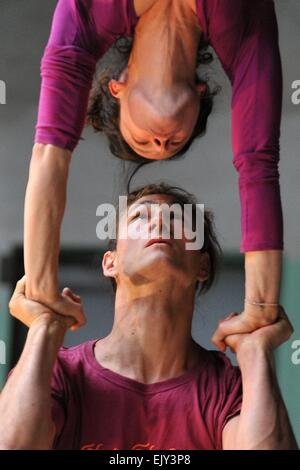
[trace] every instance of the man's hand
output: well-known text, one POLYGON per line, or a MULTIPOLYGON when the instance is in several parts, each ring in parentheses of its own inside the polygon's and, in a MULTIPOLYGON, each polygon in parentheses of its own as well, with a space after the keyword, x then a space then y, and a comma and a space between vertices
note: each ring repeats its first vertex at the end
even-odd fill
POLYGON ((240 334, 251 333, 258 329, 272 324, 276 322, 280 316, 280 310, 283 307, 263 307, 246 304, 243 312, 239 314, 235 312, 219 322, 218 326, 211 340, 214 345, 223 352, 226 350, 226 337, 231 335, 240 334))
MULTIPOLYGON (((76 323, 78 319, 72 316, 74 310, 70 309, 70 313, 61 315, 57 313, 58 312, 41 303, 25 298, 25 284, 26 280, 25 275, 17 284, 9 304, 10 314, 27 326, 30 327, 34 321, 43 316, 52 318, 58 320, 67 328, 71 327, 73 330, 76 323)), ((64 288, 60 296, 61 300, 65 306, 70 305, 76 305, 77 309, 82 311, 80 297, 75 294, 68 288, 64 288)))
MULTIPOLYGON (((279 310, 279 316, 276 322, 268 325, 263 326, 250 333, 245 333, 233 334, 226 336, 225 341, 226 345, 235 353, 238 355, 249 346, 252 348, 257 346, 264 351, 272 351, 290 338, 293 332, 293 328, 283 308, 280 305, 279 310)), ((230 323, 239 319, 242 314, 234 313, 221 322, 224 323, 230 323)))

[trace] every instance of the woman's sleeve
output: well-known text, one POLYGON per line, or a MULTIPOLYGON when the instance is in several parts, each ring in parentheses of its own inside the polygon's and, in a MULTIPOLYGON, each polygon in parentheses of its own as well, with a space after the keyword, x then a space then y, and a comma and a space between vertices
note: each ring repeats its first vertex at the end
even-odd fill
POLYGON ((84 124, 89 94, 96 65, 97 58, 94 47, 95 36, 89 22, 83 16, 78 6, 81 2, 77 0, 59 0, 53 19, 50 37, 41 62, 41 75, 42 79, 39 106, 38 119, 36 129, 35 142, 46 144, 52 144, 73 151, 81 135, 84 124))
POLYGON ((278 37, 277 24, 273 2, 266 0, 258 3, 253 21, 253 29, 250 34, 246 36, 242 44, 233 69, 232 128, 234 159, 234 165, 239 174, 239 183, 242 212, 242 251, 256 251, 272 249, 283 249, 283 227, 278 165, 279 161, 279 147, 282 95, 282 77, 281 62, 278 44, 278 37))
POLYGON ((276 249, 283 250, 283 225, 278 166, 279 160, 279 145, 282 99, 282 74, 281 61, 278 43, 278 29, 273 0, 222 0, 225 14, 219 21, 226 22, 226 18, 231 18, 231 29, 224 31, 224 35, 215 35, 213 44, 232 83, 232 125, 233 163, 239 175, 239 186, 241 206, 241 225, 242 231, 241 252, 276 249))

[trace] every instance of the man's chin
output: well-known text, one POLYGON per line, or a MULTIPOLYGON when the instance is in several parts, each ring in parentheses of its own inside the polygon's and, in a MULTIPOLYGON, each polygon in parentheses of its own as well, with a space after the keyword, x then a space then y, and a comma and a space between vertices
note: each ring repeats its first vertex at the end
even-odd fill
POLYGON ((164 256, 160 255, 152 258, 151 262, 139 267, 139 268, 133 276, 130 276, 137 279, 139 277, 145 279, 146 282, 155 282, 160 283, 169 282, 171 278, 176 278, 178 275, 178 270, 174 265, 174 261, 172 260, 172 256, 164 256))

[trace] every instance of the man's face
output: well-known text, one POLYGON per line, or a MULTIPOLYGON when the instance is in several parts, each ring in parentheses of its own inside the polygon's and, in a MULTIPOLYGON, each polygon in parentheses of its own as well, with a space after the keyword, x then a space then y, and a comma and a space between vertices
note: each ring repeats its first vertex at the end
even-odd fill
MULTIPOLYGON (((119 231, 117 245, 114 255, 114 259, 116 271, 114 277, 120 281, 125 278, 130 279, 133 284, 137 285, 164 279, 179 281, 182 286, 186 287, 200 280, 206 279, 203 268, 203 261, 207 266, 207 254, 196 250, 188 250, 185 245, 191 241, 190 235, 191 221, 183 219, 184 210, 177 205, 178 210, 170 211, 170 217, 165 217, 166 207, 174 205, 174 197, 166 195, 153 195, 144 196, 136 201, 128 208, 127 213, 122 213, 119 223, 119 231), (180 234, 180 227, 182 233, 179 239, 176 234, 180 234)), ((104 262, 104 273, 105 271, 105 260, 104 262)))

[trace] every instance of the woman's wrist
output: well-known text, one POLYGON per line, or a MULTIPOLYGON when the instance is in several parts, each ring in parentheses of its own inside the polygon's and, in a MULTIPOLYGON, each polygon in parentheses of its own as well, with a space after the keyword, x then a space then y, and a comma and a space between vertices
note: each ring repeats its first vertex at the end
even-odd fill
POLYGON ((244 302, 244 311, 251 312, 252 312, 256 315, 260 314, 265 321, 265 324, 269 324, 274 322, 277 320, 279 313, 280 307, 281 307, 279 303, 260 302, 249 299, 246 298, 244 302))
POLYGON ((255 252, 249 252, 245 254, 245 298, 257 304, 274 304, 272 305, 252 305, 251 307, 261 308, 269 310, 278 308, 280 289, 282 265, 282 251, 269 250, 271 251, 255 252))
POLYGON ((56 301, 60 296, 58 285, 58 281, 54 281, 50 283, 29 284, 31 282, 26 283, 26 297, 30 299, 35 301, 40 302, 46 305, 50 305, 56 301))

